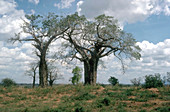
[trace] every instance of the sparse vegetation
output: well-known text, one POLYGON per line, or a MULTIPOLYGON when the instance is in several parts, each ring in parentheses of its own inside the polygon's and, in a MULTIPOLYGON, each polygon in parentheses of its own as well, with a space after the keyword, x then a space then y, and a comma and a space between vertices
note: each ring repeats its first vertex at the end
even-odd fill
POLYGON ((105 85, 105 87, 101 86, 102 85, 92 86, 88 85, 84 86, 80 84, 76 86, 70 85, 54 85, 53 87, 43 88, 26 88, 19 86, 9 87, 5 88, 2 86, 0 86, 0 112, 38 112, 71 112, 69 111, 76 112, 132 112, 167 112, 170 110, 169 106, 170 102, 169 95, 170 91, 170 87, 168 86, 156 88, 149 89, 145 89, 140 87, 128 86, 117 86, 105 85))

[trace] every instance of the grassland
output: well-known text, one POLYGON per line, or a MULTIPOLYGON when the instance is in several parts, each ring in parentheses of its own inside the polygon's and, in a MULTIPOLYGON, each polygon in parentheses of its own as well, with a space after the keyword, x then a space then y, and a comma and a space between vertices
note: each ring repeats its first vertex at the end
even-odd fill
POLYGON ((108 85, 106 86, 96 85, 98 86, 86 86, 80 85, 76 86, 70 85, 57 85, 53 87, 43 88, 37 88, 31 89, 33 88, 19 87, 11 87, 5 88, 1 86, 0 89, 0 112, 170 112, 170 87, 166 86, 166 87, 146 89, 139 87, 135 87, 115 86, 113 87, 108 85))

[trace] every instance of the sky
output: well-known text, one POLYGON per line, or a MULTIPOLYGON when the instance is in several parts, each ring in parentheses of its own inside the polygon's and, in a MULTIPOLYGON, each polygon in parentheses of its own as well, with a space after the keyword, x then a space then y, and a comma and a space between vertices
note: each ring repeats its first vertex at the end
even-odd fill
MULTIPOLYGON (((21 30, 20 26, 23 22, 22 19, 25 19, 25 14, 36 14, 45 15, 49 12, 53 12, 59 15, 64 15, 72 14, 76 12, 80 15, 84 15, 90 20, 97 16, 101 14, 112 16, 119 21, 120 26, 124 31, 128 33, 132 33, 133 37, 138 41, 137 43, 142 49, 141 53, 142 57, 139 61, 133 60, 134 61, 125 60, 127 66, 125 74, 122 74, 121 67, 121 63, 113 56, 103 58, 105 68, 99 66, 97 81, 99 83, 108 83, 107 81, 110 76, 113 76, 119 79, 119 82, 125 84, 130 84, 130 80, 134 78, 143 77, 146 75, 157 73, 161 73, 162 75, 166 75, 166 72, 170 72, 170 31, 170 0, 0 0, 0 81, 4 78, 11 78, 18 83, 31 83, 32 79, 24 74, 27 69, 30 62, 34 61, 35 57, 33 53, 33 49, 31 43, 18 43, 12 44, 7 42, 8 39, 12 37, 21 30)), ((72 76, 71 71, 72 69, 67 67, 64 65, 58 64, 59 71, 62 76, 63 74, 63 79, 57 80, 56 83, 70 83, 69 80, 72 76)), ((51 47, 50 49, 54 52, 57 47, 51 47)), ((52 44, 57 46, 57 42, 52 44)), ((81 62, 79 66, 83 67, 81 62)))

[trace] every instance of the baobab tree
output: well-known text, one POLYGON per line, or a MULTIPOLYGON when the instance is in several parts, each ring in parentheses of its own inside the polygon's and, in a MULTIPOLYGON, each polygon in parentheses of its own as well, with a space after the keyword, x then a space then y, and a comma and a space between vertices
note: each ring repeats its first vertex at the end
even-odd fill
POLYGON ((13 42, 19 41, 20 42, 24 42, 31 41, 36 50, 36 54, 39 58, 39 85, 42 87, 46 87, 48 84, 48 72, 46 56, 49 48, 49 45, 57 39, 58 39, 60 35, 64 33, 68 28, 64 27, 62 27, 62 20, 59 16, 52 13, 49 13, 48 16, 33 15, 26 15, 27 20, 23 20, 24 24, 23 22, 22 27, 21 25, 22 31, 17 34, 16 35, 15 37, 10 39, 13 42), (22 38, 21 35, 23 33, 28 34, 30 35, 25 38, 22 38))
POLYGON ((124 32, 123 30, 118 27, 118 22, 114 18, 109 16, 101 15, 95 18, 94 20, 90 21, 85 18, 85 16, 80 16, 76 13, 72 15, 68 15, 65 19, 65 25, 68 25, 69 29, 65 33, 64 31, 63 39, 66 39, 63 43, 63 47, 68 51, 66 55, 65 51, 64 50, 65 57, 69 57, 72 59, 77 59, 84 63, 84 70, 85 84, 96 85, 98 63, 100 59, 106 56, 108 56, 112 54, 120 60, 122 64, 123 69, 124 68, 124 64, 123 59, 124 57, 132 59, 133 58, 139 60, 141 56, 140 53, 141 49, 137 44, 136 46, 136 41, 132 36, 132 34, 124 32))

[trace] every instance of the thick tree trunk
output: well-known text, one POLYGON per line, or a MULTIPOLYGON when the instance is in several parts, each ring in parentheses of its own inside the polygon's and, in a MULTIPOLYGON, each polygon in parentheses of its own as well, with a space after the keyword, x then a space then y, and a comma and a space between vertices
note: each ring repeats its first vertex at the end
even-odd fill
POLYGON ((96 58, 92 59, 91 59, 87 61, 84 61, 84 70, 85 84, 94 85, 96 85, 97 77, 97 69, 98 61, 100 61, 96 58))
POLYGON ((46 62, 45 57, 45 55, 41 55, 40 59, 39 72, 39 86, 44 87, 48 86, 48 71, 46 62))

